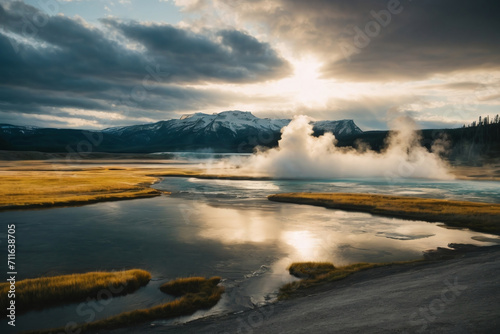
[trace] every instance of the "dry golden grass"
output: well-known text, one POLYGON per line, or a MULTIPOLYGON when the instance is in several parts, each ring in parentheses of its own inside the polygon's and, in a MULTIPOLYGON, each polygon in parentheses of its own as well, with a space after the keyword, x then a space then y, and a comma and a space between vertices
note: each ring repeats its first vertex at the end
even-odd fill
POLYGON ((490 233, 500 234, 500 204, 482 203, 475 202, 446 200, 412 197, 371 194, 339 193, 287 193, 268 196, 269 200, 283 202, 314 205, 337 209, 366 212, 378 215, 425 221, 442 222, 451 226, 469 228, 473 230, 490 233))
MULTIPOLYGON (((166 283, 168 285, 183 290, 190 290, 195 284, 199 289, 187 292, 180 298, 170 302, 147 309, 141 309, 123 313, 101 320, 73 327, 73 332, 84 332, 90 330, 112 329, 130 326, 159 319, 165 319, 188 315, 192 314, 201 309, 209 309, 218 303, 224 291, 223 287, 217 286, 221 279, 220 277, 213 277, 209 279, 196 277, 197 278, 182 278, 166 283)), ((32 332, 41 334, 58 333, 64 332, 65 328, 56 328, 47 330, 32 332)))
POLYGON ((148 187, 158 179, 129 169, 92 168, 87 170, 63 171, 0 171, 0 210, 19 208, 41 207, 59 205, 70 205, 90 203, 100 201, 124 199, 157 196, 160 192, 148 187))
POLYGON ((206 174, 198 170, 189 170, 174 167, 162 168, 112 167, 99 167, 85 166, 73 167, 67 164, 44 161, 5 161, 0 163, 0 211, 9 210, 90 204, 98 202, 159 196, 162 192, 149 187, 163 176, 240 179, 248 179, 248 177, 233 175, 224 175, 206 174))
POLYGON ((188 293, 195 293, 204 289, 204 285, 208 283, 207 279, 203 277, 190 277, 186 278, 181 278, 165 283, 160 286, 160 290, 165 293, 175 296, 180 296, 184 295, 188 293))
POLYGON ((329 272, 335 269, 334 264, 327 262, 295 262, 290 265, 288 269, 289 269, 290 274, 296 277, 301 278, 314 278, 318 276, 329 272))
POLYGON ((389 266, 400 264, 408 264, 423 261, 421 260, 415 260, 413 261, 396 262, 386 263, 357 263, 345 266, 335 267, 332 263, 326 262, 300 262, 292 263, 288 269, 291 275, 302 279, 299 281, 288 283, 281 287, 278 295, 278 299, 282 300, 290 298, 300 290, 306 289, 342 279, 352 274, 360 271, 378 267, 389 266))
MULTIPOLYGON (((108 289, 111 295, 123 295, 132 292, 145 285, 150 281, 151 277, 150 273, 143 270, 135 269, 131 270, 115 272, 92 272, 81 274, 77 274, 21 280, 16 283, 16 311, 22 313, 34 309, 38 309, 67 303, 83 301, 90 297, 95 299, 99 291, 103 289, 108 289)), ((7 297, 7 293, 10 287, 10 283, 0 283, 0 307, 5 310, 9 301, 7 297)))

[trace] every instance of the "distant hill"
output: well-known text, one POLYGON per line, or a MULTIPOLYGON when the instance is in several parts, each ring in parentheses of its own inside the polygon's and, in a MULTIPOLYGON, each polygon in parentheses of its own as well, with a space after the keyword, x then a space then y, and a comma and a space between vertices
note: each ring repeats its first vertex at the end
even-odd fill
MULTIPOLYGON (((422 144, 430 150, 436 139, 444 139, 448 146, 446 154, 449 159, 468 161, 472 163, 477 159, 488 158, 498 158, 500 155, 500 123, 491 123, 493 124, 479 125, 453 129, 430 129, 421 131, 422 144)), ((350 146, 357 147, 360 142, 367 144, 374 150, 379 151, 384 148, 386 139, 390 132, 388 131, 368 131, 358 134, 350 135, 339 138, 338 145, 344 147, 350 146)))
MULTIPOLYGON (((215 114, 207 114, 199 113, 183 116, 179 119, 175 119, 149 124, 110 128, 99 131, 88 131, 68 129, 58 129, 16 126, 7 124, 0 124, 0 150, 7 150, 53 152, 110 152, 141 153, 173 151, 189 151, 209 149, 215 152, 252 152, 257 145, 271 147, 276 146, 281 134, 280 130, 289 123, 291 119, 280 119, 258 118, 249 112, 235 111, 226 111, 215 114)), ((363 131, 351 120, 313 122, 315 136, 327 132, 331 132, 338 138, 361 135, 363 131)))
MULTIPOLYGON (((73 153, 84 154, 94 152, 125 153, 144 153, 209 150, 215 152, 234 152, 245 153, 252 152, 256 146, 276 147, 281 135, 280 129, 289 124, 290 119, 280 119, 258 118, 249 112, 235 111, 226 111, 221 113, 209 114, 197 113, 183 116, 179 119, 175 119, 149 124, 109 128, 99 131, 93 131, 31 127, 0 124, 0 150, 15 151, 27 151, 73 153)), ((491 123, 487 124, 474 122, 471 126, 454 129, 421 130, 422 144, 430 149, 436 139, 444 138, 448 144, 447 156, 451 159, 480 163, 480 158, 495 158, 500 156, 500 123, 491 123)), ((359 147, 361 142, 377 151, 384 148, 389 131, 370 131, 364 132, 351 120, 313 122, 314 135, 318 136, 330 131, 336 136, 339 146, 359 147)))

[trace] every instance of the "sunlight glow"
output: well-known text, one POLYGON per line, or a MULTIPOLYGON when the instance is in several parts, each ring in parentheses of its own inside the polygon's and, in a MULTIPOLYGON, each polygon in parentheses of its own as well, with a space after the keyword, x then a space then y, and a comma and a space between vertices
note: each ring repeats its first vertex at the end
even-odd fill
POLYGON ((287 231, 283 233, 283 239, 286 243, 294 248, 296 253, 295 252, 294 257, 304 261, 308 260, 313 261, 316 259, 321 252, 321 244, 318 238, 313 235, 310 231, 304 230, 306 231, 287 231))
POLYGON ((290 96, 294 96, 294 100, 305 105, 325 105, 330 96, 330 90, 328 86, 328 80, 320 79, 320 72, 319 70, 322 64, 312 57, 306 57, 299 60, 290 61, 294 68, 294 72, 293 76, 276 82, 277 90, 286 93, 290 96))

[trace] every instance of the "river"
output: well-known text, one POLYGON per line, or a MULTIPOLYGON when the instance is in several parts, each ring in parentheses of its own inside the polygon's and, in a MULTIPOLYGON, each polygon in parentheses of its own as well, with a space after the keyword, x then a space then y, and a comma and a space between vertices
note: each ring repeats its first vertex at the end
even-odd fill
MULTIPOLYGON (((16 331, 64 326, 68 323, 101 319, 120 312, 157 305, 173 299, 158 290, 159 285, 171 279, 188 276, 222 276, 226 292, 217 306, 208 311, 201 311, 192 316, 174 320, 178 322, 218 313, 236 312, 275 300, 279 286, 294 280, 285 269, 293 261, 330 261, 337 265, 363 261, 376 262, 407 260, 419 258, 425 250, 446 246, 450 243, 464 243, 487 246, 500 242, 497 236, 465 230, 445 228, 442 224, 388 218, 311 206, 271 202, 265 196, 276 193, 296 191, 331 192, 367 192, 500 203, 500 195, 497 182, 475 181, 445 181, 400 180, 389 184, 383 180, 371 179, 327 180, 215 180, 186 177, 165 177, 153 187, 173 193, 154 198, 101 203, 77 207, 5 212, 0 213, 0 219, 5 224, 16 224, 18 279, 101 270, 107 271, 137 268, 151 271, 153 279, 147 286, 130 295, 112 299, 107 305, 91 310, 88 305, 75 304, 27 313, 18 317, 16 331)), ((1 320, 1 330, 6 329, 6 320, 1 320)), ((168 325, 169 321, 159 320, 157 324, 168 325)))

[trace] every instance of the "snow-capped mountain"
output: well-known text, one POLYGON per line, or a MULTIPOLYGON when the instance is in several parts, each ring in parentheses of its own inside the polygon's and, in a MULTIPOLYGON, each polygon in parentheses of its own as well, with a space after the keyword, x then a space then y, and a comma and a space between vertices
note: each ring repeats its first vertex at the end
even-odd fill
MULTIPOLYGON (((179 119, 175 119, 148 124, 109 128, 93 133, 102 135, 102 140, 94 151, 113 152, 146 152, 185 151, 203 149, 210 149, 221 152, 250 152, 257 146, 276 146, 281 134, 281 129, 290 123, 291 119, 273 119, 256 117, 251 112, 235 111, 225 111, 220 113, 212 114, 197 113, 183 116, 179 119)), ((81 130, 57 129, 46 129, 1 125, 0 130, 0 138, 14 146, 27 145, 33 150, 66 151, 68 145, 88 140, 86 135, 81 130)), ((325 132, 332 132, 337 138, 363 133, 352 120, 342 120, 338 121, 321 121, 313 123, 315 135, 319 135, 325 132)))
POLYGON ((0 132, 2 133, 19 134, 24 134, 31 133, 39 129, 38 127, 30 126, 18 126, 7 124, 0 124, 0 132))
MULTIPOLYGON (((168 142, 181 142, 192 148, 213 147, 219 147, 224 146, 226 149, 258 145, 271 146, 275 145, 279 139, 281 129, 290 123, 291 119, 281 119, 259 118, 255 116, 250 112, 238 111, 225 111, 220 113, 210 114, 199 113, 184 115, 179 119, 175 119, 149 124, 133 126, 110 128, 103 130, 103 132, 125 138, 132 143, 147 142, 152 143, 161 143, 168 146, 168 142)), ((321 121, 313 123, 315 133, 320 134, 327 132, 331 132, 337 137, 363 133, 352 120, 342 120, 340 121, 321 121)))
POLYGON ((346 136, 360 134, 364 132, 355 124, 353 120, 341 120, 339 121, 320 121, 314 122, 314 130, 316 133, 321 132, 330 132, 334 134, 338 138, 346 136))
POLYGON ((225 111, 220 113, 210 114, 199 113, 183 115, 180 119, 175 119, 149 124, 125 127, 109 128, 102 131, 122 135, 130 134, 137 131, 158 131, 167 129, 176 131, 180 130, 194 132, 216 132, 222 130, 228 130, 235 135, 240 131, 250 128, 262 131, 279 131, 291 121, 287 119, 279 119, 259 118, 255 116, 250 112, 236 111, 225 111))

